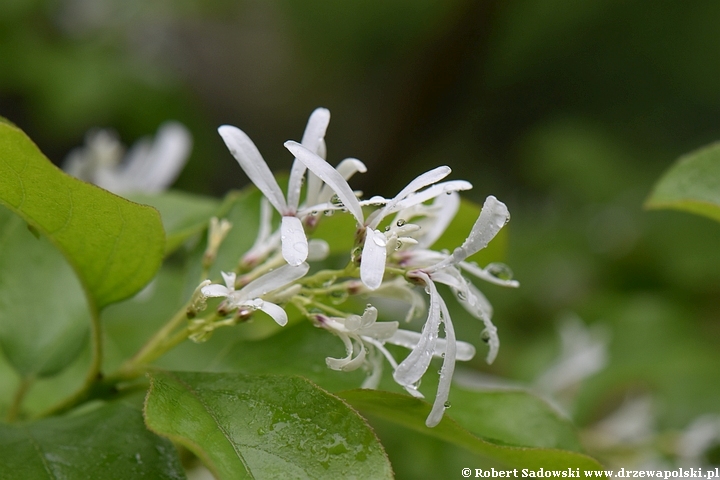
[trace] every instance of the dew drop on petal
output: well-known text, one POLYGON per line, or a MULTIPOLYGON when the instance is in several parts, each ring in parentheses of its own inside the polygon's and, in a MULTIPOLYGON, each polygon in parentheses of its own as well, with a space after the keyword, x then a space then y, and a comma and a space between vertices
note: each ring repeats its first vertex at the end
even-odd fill
POLYGON ((494 277, 502 280, 507 281, 512 280, 513 276, 512 270, 506 265, 502 263, 491 263, 485 267, 485 271, 494 277))
POLYGON ((401 227, 405 225, 408 222, 404 219, 398 219, 396 223, 397 227, 401 227))
POLYGON ((486 329, 482 331, 481 336, 481 340, 485 343, 489 343, 491 336, 488 330, 486 329))

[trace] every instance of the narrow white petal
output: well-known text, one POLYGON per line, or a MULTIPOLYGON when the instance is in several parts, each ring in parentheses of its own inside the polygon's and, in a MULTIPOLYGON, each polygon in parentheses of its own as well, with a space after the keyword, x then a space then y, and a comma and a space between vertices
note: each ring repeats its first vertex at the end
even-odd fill
POLYGON ((492 274, 486 269, 481 268, 471 263, 465 262, 460 262, 461 268, 471 274, 481 279, 497 285, 513 288, 517 288, 520 285, 518 281, 513 279, 502 279, 492 274))
POLYGON ((347 334, 338 333, 338 336, 342 339, 345 344, 348 356, 342 359, 337 359, 330 357, 326 357, 326 363, 328 367, 335 370, 350 371, 356 370, 358 368, 363 364, 365 357, 365 349, 359 337, 352 336, 357 345, 354 345, 347 334), (354 358, 352 356, 357 349, 358 353, 354 358))
POLYGON ((446 306, 443 302, 442 311, 443 321, 445 325, 446 349, 440 376, 437 394, 431 411, 426 420, 426 426, 433 427, 437 425, 441 420, 445 410, 448 406, 447 402, 449 395, 451 384, 455 366, 456 354, 456 339, 453 326, 446 306))
MULTIPOLYGON (((324 155, 320 155, 321 149, 324 149, 324 138, 330 119, 330 111, 324 108, 317 108, 312 112, 305 129, 302 139, 301 144, 312 152, 324 158, 324 155)), ((288 185, 288 206, 292 209, 297 210, 299 203, 299 199, 302 186, 302 181, 307 167, 301 162, 296 160, 293 162, 288 185)), ((308 187, 308 196, 316 195, 314 188, 320 188, 315 186, 316 180, 313 180, 313 193, 310 192, 310 184, 308 187)))
POLYGON ((378 322, 362 329, 358 333, 364 336, 370 337, 379 340, 385 340, 392 337, 398 329, 399 324, 396 320, 391 322, 378 322))
MULTIPOLYGON (((341 176, 347 181, 357 172, 364 173, 367 171, 365 164, 359 160, 354 158, 346 158, 339 163, 336 169, 341 176)), ((332 189, 327 185, 323 185, 315 198, 316 202, 314 203, 322 203, 330 201, 333 194, 332 189)))
POLYGON ((423 272, 417 272, 416 276, 422 279, 428 288, 430 297, 430 303, 428 317, 417 345, 405 359, 398 366, 393 375, 396 382, 402 385, 413 385, 422 377, 427 370, 429 366, 435 350, 441 321, 441 307, 444 303, 430 277, 423 272))
POLYGON ((298 266, 285 265, 269 272, 254 280, 241 289, 239 293, 242 297, 248 299, 262 296, 277 289, 293 282, 303 277, 309 269, 309 265, 306 262, 298 266))
POLYGON ((307 259, 309 250, 308 243, 301 220, 294 216, 282 216, 281 231, 282 253, 283 257, 290 265, 295 266, 299 265, 307 259))
POLYGON ((235 290, 236 276, 237 275, 233 272, 228 273, 224 272, 220 272, 223 278, 228 289, 229 290, 235 290))
POLYGON ((330 113, 328 109, 324 108, 317 108, 312 112, 305 129, 301 142, 303 146, 312 152, 322 157, 320 154, 323 142, 330 119, 330 113))
POLYGON ((394 211, 395 206, 409 195, 428 185, 435 183, 448 175, 452 170, 446 166, 441 166, 424 173, 414 179, 381 209, 374 212, 368 218, 367 225, 375 228, 382 220, 385 216, 394 211))
POLYGON ((330 250, 329 244, 325 241, 321 239, 311 239, 308 243, 308 261, 321 261, 327 258, 329 254, 330 250))
POLYGON ((492 318, 493 314, 493 308, 489 301, 481 291, 470 282, 467 282, 466 299, 459 299, 460 302, 466 310, 478 318, 483 319, 482 315, 486 315, 488 318, 492 318))
POLYGON ((460 195, 453 191, 450 195, 441 195, 436 198, 432 205, 433 212, 426 217, 415 222, 422 227, 422 234, 419 239, 419 248, 429 248, 439 239, 455 216, 460 206, 460 195))
POLYGON ((201 293, 206 297, 226 297, 231 291, 226 287, 222 285, 215 284, 211 284, 201 288, 201 293))
MULTIPOLYGON (((468 237, 461 247, 462 251, 462 258, 456 258, 456 261, 460 261, 486 247, 488 244, 507 223, 510 219, 510 215, 506 205, 498 200, 493 196, 489 196, 485 201, 481 212, 468 237)), ((454 252, 452 256, 456 256, 454 252)))
POLYGON ((294 160, 292 165, 288 183, 287 203, 288 209, 288 213, 293 213, 297 211, 304 177, 307 169, 304 164, 296 159, 294 160))
MULTIPOLYGON (((417 346, 421 337, 421 333, 413 331, 398 329, 396 333, 386 340, 385 342, 412 350, 417 346)), ((471 344, 467 342, 457 341, 456 346, 457 354, 456 359, 462 361, 468 361, 475 357, 476 351, 475 347, 471 344)), ((445 339, 438 338, 435 350, 432 355, 435 357, 442 357, 446 350, 447 343, 445 339)))
POLYGON ((331 166, 324 160, 301 145, 293 141, 289 141, 284 144, 289 151, 309 169, 333 189, 345 206, 356 219, 359 223, 363 223, 363 215, 361 207, 353 191, 349 186, 346 180, 331 166))
POLYGON ((467 238, 461 246, 455 249, 451 257, 440 263, 432 267, 434 271, 447 265, 459 263, 480 250, 486 247, 491 240, 495 237, 500 230, 510 220, 510 214, 505 204, 499 201, 493 196, 489 196, 485 201, 480 215, 472 228, 470 233, 467 238))
POLYGON ((231 153, 249 178, 268 199, 271 203, 279 212, 284 213, 287 209, 287 205, 283 194, 272 173, 255 145, 249 137, 241 130, 233 126, 225 125, 218 128, 218 132, 222 137, 231 153))
POLYGON ((352 360, 343 366, 342 371, 351 371, 355 370, 361 366, 364 362, 366 354, 366 350, 364 346, 359 338, 354 338, 358 344, 356 345, 358 353, 352 360))
POLYGON ((363 249, 360 268, 361 280, 369 289, 374 290, 380 286, 384 275, 387 252, 386 247, 387 241, 385 236, 382 232, 368 228, 366 231, 366 237, 363 249))
POLYGON ((488 342, 489 349, 488 353, 486 357, 486 363, 491 364, 493 363, 498 353, 500 344, 499 339, 497 332, 497 328, 493 324, 490 318, 485 315, 482 319, 486 327, 482 335, 487 335, 488 339, 487 344, 488 342))
POLYGON ((342 341, 346 349, 347 356, 340 359, 332 357, 326 357, 326 364, 330 369, 337 370, 342 370, 344 366, 348 364, 351 360, 354 349, 351 341, 349 337, 346 333, 335 331, 337 330, 332 330, 342 341))
POLYGON ((396 211, 405 209, 423 203, 428 200, 444 195, 448 195, 458 191, 468 190, 472 188, 472 184, 463 180, 456 180, 454 181, 443 182, 432 186, 420 192, 408 196, 403 200, 396 204, 392 211, 396 211))
POLYGON ((281 326, 285 326, 288 322, 288 318, 286 313, 282 307, 270 302, 264 301, 257 307, 261 310, 273 318, 276 323, 281 326))

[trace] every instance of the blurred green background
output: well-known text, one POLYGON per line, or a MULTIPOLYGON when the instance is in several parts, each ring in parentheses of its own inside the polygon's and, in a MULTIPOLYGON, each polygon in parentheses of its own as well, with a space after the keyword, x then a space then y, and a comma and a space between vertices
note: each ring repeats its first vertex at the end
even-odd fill
MULTIPOLYGON (((330 163, 352 156, 362 159, 370 169, 353 183, 367 194, 393 194, 414 176, 441 163, 453 167, 453 178, 469 179, 476 187, 466 196, 480 203, 490 193, 507 203, 512 214, 507 262, 522 286, 518 291, 482 286, 495 308, 502 344, 497 362, 488 368, 479 357, 472 366, 485 372, 529 383, 558 355, 557 321, 574 313, 589 324, 604 324, 609 338, 609 365, 580 385, 569 408, 580 427, 590 427, 630 398, 651 398, 653 432, 679 432, 700 414, 720 411, 720 224, 684 213, 643 211, 642 204, 658 177, 678 156, 720 138, 720 3, 712 0, 681 2, 516 0, 512 1, 444 0, 284 1, 176 0, 3 0, 0 4, 0 113, 25 130, 57 165, 92 127, 114 127, 126 144, 154 132, 162 121, 173 118, 187 124, 196 139, 192 157, 175 188, 218 196, 248 183, 215 131, 220 124, 233 124, 247 131, 273 169, 287 169, 291 158, 281 142, 300 138, 308 115, 317 106, 329 107, 333 116, 327 138, 330 163)), ((459 338, 475 341, 479 326, 459 321, 459 338)), ((396 463, 397 474, 426 471, 423 462, 396 463)), ((426 459, 453 457, 444 446, 430 443, 426 459)), ((406 447, 386 432, 391 455, 403 456, 406 447)), ((651 442, 662 457, 664 433, 651 442)))

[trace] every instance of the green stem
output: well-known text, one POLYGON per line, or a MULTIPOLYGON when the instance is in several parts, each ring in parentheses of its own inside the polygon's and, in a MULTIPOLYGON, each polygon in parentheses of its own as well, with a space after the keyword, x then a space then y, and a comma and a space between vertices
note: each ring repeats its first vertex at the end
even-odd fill
POLYGON ((20 382, 14 396, 11 404, 7 413, 6 419, 9 424, 17 420, 21 411, 21 406, 25 396, 35 381, 35 376, 30 376, 28 377, 23 377, 20 382))
POLYGON ((187 309, 190 303, 187 303, 159 330, 145 344, 136 354, 125 362, 113 376, 119 375, 125 379, 128 375, 133 376, 132 373, 138 371, 140 366, 148 364, 161 356, 188 336, 189 332, 186 327, 179 331, 185 335, 179 341, 173 340, 177 335, 173 336, 169 341, 168 337, 187 319, 187 309))

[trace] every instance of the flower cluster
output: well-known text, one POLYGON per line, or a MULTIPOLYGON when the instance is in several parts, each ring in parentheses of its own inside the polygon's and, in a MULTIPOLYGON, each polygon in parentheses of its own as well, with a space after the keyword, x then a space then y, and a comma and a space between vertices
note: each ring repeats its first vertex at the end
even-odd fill
POLYGON ((435 426, 441 419, 447 404, 455 362, 469 360, 476 354, 473 345, 457 340, 447 305, 439 292, 438 284, 447 286, 465 309, 485 324, 482 339, 489 345, 487 363, 494 361, 499 347, 498 331, 492 322, 492 306, 466 275, 507 287, 518 287, 507 266, 495 263, 482 268, 467 259, 488 245, 510 218, 507 207, 493 196, 488 197, 466 240, 452 252, 432 250, 432 246, 441 236, 458 210, 460 203, 458 192, 473 187, 465 180, 444 180, 452 172, 448 166, 441 166, 419 175, 392 198, 376 197, 364 199, 347 182, 355 173, 367 171, 365 165, 357 159, 347 158, 334 167, 326 161, 325 133, 330 119, 328 110, 320 108, 312 113, 300 143, 289 141, 284 144, 294 157, 285 195, 254 143, 242 130, 232 126, 220 126, 219 133, 244 172, 264 195, 261 205, 261 222, 256 242, 240 261, 236 271, 223 274, 225 285, 205 283, 199 287, 201 304, 208 297, 224 297, 215 314, 224 320, 197 324, 200 337, 216 326, 234 323, 260 309, 282 326, 289 320, 280 304, 292 302, 312 323, 338 336, 346 348, 346 356, 341 358, 327 357, 327 367, 345 372, 362 368, 369 373, 362 387, 375 388, 379 383, 385 358, 392 368, 394 380, 413 396, 422 397, 418 387, 433 358, 442 358, 439 385, 432 410, 426 422, 428 426, 435 426), (342 270, 311 270, 308 262, 325 259, 330 249, 322 240, 308 239, 324 216, 337 212, 348 214, 356 221, 355 240, 348 265, 342 270), (408 302, 407 321, 424 311, 427 317, 421 332, 401 329, 399 321, 378 321, 383 315, 370 303, 360 315, 337 310, 335 299, 358 295, 399 299, 408 302), (387 343, 403 347, 411 352, 398 363, 387 348, 387 343), (272 208, 281 216, 278 229, 273 227, 272 208), (423 288, 429 300, 426 304, 420 292, 423 288))

